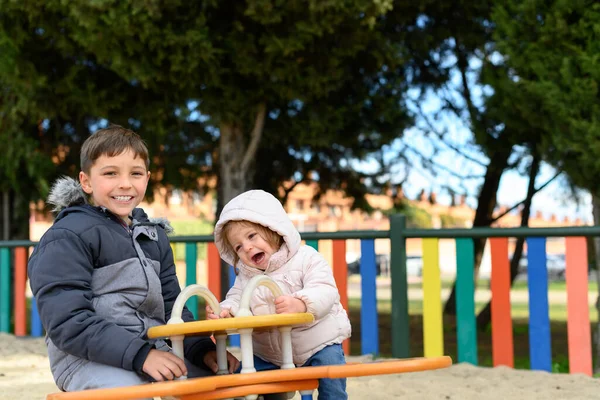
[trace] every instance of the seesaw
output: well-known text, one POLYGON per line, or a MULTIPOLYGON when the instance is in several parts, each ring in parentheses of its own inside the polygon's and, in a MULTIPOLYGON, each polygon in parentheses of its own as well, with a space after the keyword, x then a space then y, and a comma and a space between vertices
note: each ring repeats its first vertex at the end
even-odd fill
POLYGON ((171 318, 166 325, 149 328, 147 335, 150 338, 167 338, 171 340, 174 354, 183 358, 183 340, 186 335, 214 335, 216 343, 218 371, 215 377, 196 378, 117 388, 88 390, 79 392, 55 393, 47 396, 47 400, 90 399, 124 400, 163 396, 177 396, 184 400, 203 399, 223 399, 244 396, 249 400, 257 398, 257 394, 289 392, 289 398, 299 389, 303 399, 312 399, 312 392, 318 385, 318 379, 327 378, 343 378, 422 371, 448 367, 453 363, 449 357, 420 358, 357 364, 295 368, 292 352, 291 331, 293 327, 314 321, 314 317, 310 313, 280 314, 261 316, 252 316, 249 307, 251 295, 255 288, 262 285, 270 289, 274 297, 282 295, 281 289, 271 278, 261 275, 251 279, 247 287, 243 291, 238 312, 235 318, 189 322, 184 323, 181 316, 185 302, 191 295, 200 295, 216 313, 220 312, 219 303, 212 293, 203 285, 191 285, 183 289, 173 307, 171 318), (254 367, 252 337, 253 330, 270 329, 280 329, 283 364, 280 370, 256 372, 254 367), (240 333, 240 345, 242 356, 242 374, 227 375, 226 339, 228 334, 240 333))
MULTIPOLYGON (((452 363, 449 356, 420 358, 342 365, 327 366, 305 367, 295 369, 264 371, 246 374, 223 375, 212 377, 197 378, 125 387, 105 389, 98 389, 76 392, 53 393, 47 396, 46 400, 65 400, 74 399, 97 400, 126 400, 166 396, 175 396, 183 400, 220 399, 232 397, 233 389, 250 388, 234 396, 244 396, 252 393, 263 384, 282 384, 274 386, 275 391, 261 393, 273 393, 292 390, 306 390, 300 385, 312 386, 318 378, 344 378, 414 372, 438 369, 449 367, 452 363), (230 389, 229 393, 223 389, 230 389)), ((316 386, 308 388, 314 389, 316 386)))

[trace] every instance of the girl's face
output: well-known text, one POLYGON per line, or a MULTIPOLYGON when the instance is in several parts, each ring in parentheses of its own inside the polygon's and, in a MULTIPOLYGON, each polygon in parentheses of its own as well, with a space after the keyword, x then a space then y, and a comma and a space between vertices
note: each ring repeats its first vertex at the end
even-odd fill
POLYGON ((84 191, 91 196, 94 205, 105 207, 126 222, 133 209, 143 200, 149 179, 150 174, 147 170, 145 162, 134 154, 132 150, 128 149, 117 156, 111 157, 104 155, 100 156, 91 167, 89 175, 83 172, 79 176, 81 185, 84 191))
POLYGON ((227 236, 227 239, 239 258, 245 265, 262 270, 266 270, 271 257, 277 250, 272 247, 269 243, 262 238, 254 227, 246 226, 241 226, 237 228, 231 229, 227 236))

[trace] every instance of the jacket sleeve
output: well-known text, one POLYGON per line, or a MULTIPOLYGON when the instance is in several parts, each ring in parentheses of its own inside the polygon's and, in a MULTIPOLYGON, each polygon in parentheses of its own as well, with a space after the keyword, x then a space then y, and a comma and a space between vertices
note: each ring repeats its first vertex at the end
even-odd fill
MULTIPOLYGON (((170 319, 173 306, 177 298, 181 291, 179 283, 177 278, 173 255, 167 236, 163 229, 157 228, 159 232, 159 239, 161 254, 161 268, 160 277, 165 310, 165 322, 170 319)), ((187 336, 184 340, 184 353, 186 358, 194 364, 201 367, 206 368, 203 360, 206 353, 216 349, 214 342, 209 337, 201 336, 187 336)), ((185 305, 181 317, 185 322, 190 322, 196 320, 193 315, 185 305)))
POLYGON ((88 360, 129 370, 134 370, 133 361, 140 350, 149 344, 136 334, 105 320, 103 317, 96 315, 92 302, 93 294, 91 286, 94 262, 91 250, 78 235, 69 230, 52 228, 46 233, 34 251, 28 263, 28 271, 31 286, 43 325, 51 341, 62 351, 88 360))
POLYGON ((226 294, 226 299, 220 303, 221 309, 223 310, 228 309, 231 315, 236 316, 239 309, 242 291, 243 289, 241 280, 242 278, 238 275, 235 280, 234 284, 226 294))
POLYGON ((305 271, 303 279, 303 288, 293 294, 294 297, 302 300, 306 305, 307 311, 315 316, 315 319, 320 319, 326 316, 335 304, 340 301, 339 292, 336 285, 331 268, 321 254, 313 250, 308 254, 303 262, 305 263, 303 270, 305 271))

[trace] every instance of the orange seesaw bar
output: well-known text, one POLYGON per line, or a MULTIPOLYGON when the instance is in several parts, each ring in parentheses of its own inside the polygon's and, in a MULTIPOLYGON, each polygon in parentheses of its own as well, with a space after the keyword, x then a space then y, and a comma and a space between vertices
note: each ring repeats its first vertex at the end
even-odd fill
POLYGON ((197 378, 178 381, 161 382, 134 386, 73 392, 54 393, 47 396, 46 400, 65 400, 74 399, 97 400, 129 400, 143 398, 165 396, 183 396, 204 393, 208 396, 212 390, 261 384, 304 381, 314 379, 329 378, 331 379, 425 371, 449 367, 452 363, 451 357, 446 356, 427 358, 418 358, 357 364, 294 368, 296 369, 266 371, 244 374, 225 375, 205 378, 197 378))

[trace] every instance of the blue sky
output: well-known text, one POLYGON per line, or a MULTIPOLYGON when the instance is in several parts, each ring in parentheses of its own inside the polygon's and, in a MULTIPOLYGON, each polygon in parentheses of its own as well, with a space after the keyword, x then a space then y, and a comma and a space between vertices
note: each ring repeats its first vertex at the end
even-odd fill
MULTIPOLYGON (((435 93, 430 91, 423 95, 415 90, 409 92, 409 106, 416 117, 416 126, 404 132, 404 136, 383 149, 384 160, 392 166, 389 174, 386 178, 393 183, 404 181, 403 188, 408 198, 416 198, 422 189, 428 193, 434 190, 440 203, 450 204, 449 188, 460 194, 466 194, 468 204, 475 208, 478 188, 482 182, 488 160, 475 143, 471 132, 462 119, 449 112, 440 112, 442 105, 439 95, 447 96, 457 108, 464 108, 464 102, 454 88, 460 85, 460 78, 454 74, 450 87, 435 93), (399 154, 404 156, 407 162, 400 162, 396 159, 399 154)), ((579 218, 587 223, 593 223, 591 197, 587 192, 578 191, 579 201, 570 192, 564 176, 560 176, 533 197, 532 215, 539 211, 548 219, 553 213, 560 221, 565 217, 572 219, 579 218)), ((511 207, 525 199, 529 179, 512 170, 503 174, 498 194, 498 201, 500 205, 511 207)), ((469 75, 475 106, 482 107, 482 96, 490 93, 491 89, 477 85, 474 73, 469 75)), ((540 187, 557 174, 552 166, 544 163, 536 180, 536 187, 540 187)), ((511 162, 519 160, 522 171, 526 173, 529 157, 523 149, 516 148, 511 162)), ((373 160, 357 164, 361 168, 372 170, 376 164, 373 160)), ((473 72, 477 69, 480 62, 476 60, 472 63, 473 72)))
MULTIPOLYGON (((423 188, 429 194, 433 189, 438 195, 438 202, 450 205, 450 197, 445 187, 453 187, 457 193, 467 193, 467 203, 476 208, 476 198, 487 161, 485 156, 470 144, 472 134, 467 130, 453 125, 449 126, 449 138, 453 147, 461 149, 467 157, 464 157, 438 139, 418 129, 411 129, 406 132, 404 138, 395 142, 386 152, 390 155, 402 150, 412 162, 413 167, 408 169, 401 166, 394 167, 391 177, 392 182, 407 178, 403 187, 408 198, 416 198, 423 188), (431 157, 435 162, 436 174, 431 174, 428 169, 420 166, 417 151, 431 157)), ((532 206, 532 213, 540 210, 547 219, 552 213, 561 221, 566 215, 571 219, 579 218, 588 223, 592 223, 591 195, 581 190, 579 203, 573 198, 564 179, 559 177, 534 196, 532 206)), ((503 174, 498 194, 498 204, 510 207, 524 199, 527 191, 528 178, 513 170, 503 174)), ((536 180, 536 188, 541 186, 557 174, 552 166, 544 163, 536 180)))

